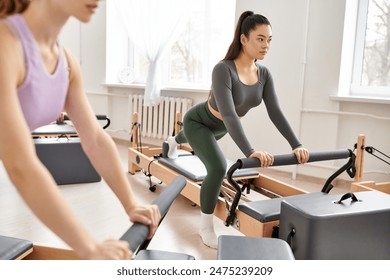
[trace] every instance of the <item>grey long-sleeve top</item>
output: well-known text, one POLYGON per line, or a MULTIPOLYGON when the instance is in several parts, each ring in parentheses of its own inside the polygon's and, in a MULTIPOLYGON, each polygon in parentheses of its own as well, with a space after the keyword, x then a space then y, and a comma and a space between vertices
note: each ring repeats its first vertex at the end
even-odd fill
POLYGON ((211 107, 220 113, 227 130, 231 137, 246 157, 249 157, 254 151, 243 130, 240 120, 249 110, 261 104, 263 99, 269 116, 269 117, 278 130, 289 143, 293 150, 301 145, 284 115, 280 107, 278 99, 275 92, 273 80, 270 71, 265 67, 257 63, 258 71, 258 81, 252 85, 246 85, 240 81, 234 62, 230 60, 220 62, 213 68, 211 95, 209 100, 211 107))

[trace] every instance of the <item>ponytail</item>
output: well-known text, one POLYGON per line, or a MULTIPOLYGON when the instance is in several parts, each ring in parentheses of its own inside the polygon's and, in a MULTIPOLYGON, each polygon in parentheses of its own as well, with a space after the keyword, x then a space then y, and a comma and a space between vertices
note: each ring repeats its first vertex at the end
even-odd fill
POLYGON ((258 25, 271 25, 267 18, 259 14, 254 14, 253 11, 244 11, 240 16, 238 20, 234 34, 233 40, 223 60, 234 60, 238 56, 241 51, 242 47, 240 38, 243 33, 247 38, 250 31, 254 29, 258 25))

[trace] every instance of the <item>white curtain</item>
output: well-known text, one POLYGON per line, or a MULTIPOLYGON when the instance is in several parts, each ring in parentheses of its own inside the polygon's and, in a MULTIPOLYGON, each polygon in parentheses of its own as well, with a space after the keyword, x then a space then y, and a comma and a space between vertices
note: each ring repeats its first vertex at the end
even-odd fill
POLYGON ((143 53, 150 63, 146 83, 144 101, 144 106, 153 106, 158 104, 160 100, 161 79, 162 79, 161 61, 164 56, 170 49, 175 42, 182 31, 188 18, 188 10, 190 1, 186 0, 114 0, 117 11, 124 23, 130 39, 135 46, 143 53))

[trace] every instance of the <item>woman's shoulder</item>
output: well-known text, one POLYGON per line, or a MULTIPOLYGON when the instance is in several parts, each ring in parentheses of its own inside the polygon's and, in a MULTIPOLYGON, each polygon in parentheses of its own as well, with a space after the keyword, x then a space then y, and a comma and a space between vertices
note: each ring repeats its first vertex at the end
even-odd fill
POLYGON ((20 42, 17 36, 12 30, 8 23, 7 23, 6 19, 2 18, 3 19, 0 19, 0 53, 4 56, 9 58, 11 57, 9 56, 14 57, 15 53, 15 51, 20 51, 20 42))
POLYGON ((257 61, 255 62, 256 64, 258 69, 261 71, 270 73, 270 71, 268 67, 264 65, 257 61))
POLYGON ((238 78, 237 72, 233 61, 231 60, 222 60, 215 65, 213 71, 213 75, 222 76, 220 75, 232 77, 234 81, 237 77, 238 78))
POLYGON ((235 70, 234 63, 232 60, 222 60, 218 62, 214 67, 214 69, 218 69, 233 70, 233 71, 235 70))
POLYGON ((258 68, 259 78, 261 80, 269 80, 267 79, 272 78, 271 72, 267 66, 263 65, 258 62, 256 62, 257 68, 258 68))
POLYGON ((6 18, 0 18, 0 36, 2 44, 5 40, 9 40, 13 38, 16 39, 14 33, 12 32, 10 27, 8 23, 7 22, 6 18))

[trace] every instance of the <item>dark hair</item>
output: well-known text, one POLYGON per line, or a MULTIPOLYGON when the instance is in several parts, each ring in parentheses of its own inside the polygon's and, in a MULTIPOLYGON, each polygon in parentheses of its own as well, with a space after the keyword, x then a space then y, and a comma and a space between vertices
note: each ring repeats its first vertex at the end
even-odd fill
POLYGON ((26 10, 30 2, 30 0, 1 0, 0 3, 0 18, 5 17, 12 14, 21 13, 26 10))
POLYGON ((236 59, 240 52, 242 47, 240 39, 241 34, 243 34, 247 37, 249 36, 249 32, 254 29, 258 25, 267 25, 271 26, 269 20, 265 17, 259 14, 256 14, 252 11, 246 11, 241 14, 237 23, 235 31, 233 40, 223 60, 231 60, 236 59))

